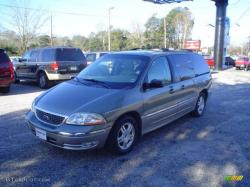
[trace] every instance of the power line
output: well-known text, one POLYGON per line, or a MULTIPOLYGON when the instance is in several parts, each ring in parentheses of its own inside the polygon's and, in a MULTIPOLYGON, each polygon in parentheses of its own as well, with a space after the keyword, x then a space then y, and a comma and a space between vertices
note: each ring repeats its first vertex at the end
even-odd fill
POLYGON ((244 17, 250 9, 250 5, 239 17, 236 21, 237 24, 241 18, 242 20, 242 17, 244 17))
MULTIPOLYGON (((104 15, 85 14, 83 13, 68 12, 60 11, 53 11, 53 13, 60 14, 70 15, 77 16, 93 17, 99 17, 103 18, 104 17, 108 17, 104 15)), ((25 10, 39 11, 48 12, 51 10, 43 9, 39 9, 27 7, 20 6, 8 5, 4 4, 0 4, 0 6, 5 7, 12 8, 27 9, 25 10)))
POLYGON ((241 0, 237 0, 237 1, 233 3, 229 3, 229 6, 234 6, 238 4, 241 0))

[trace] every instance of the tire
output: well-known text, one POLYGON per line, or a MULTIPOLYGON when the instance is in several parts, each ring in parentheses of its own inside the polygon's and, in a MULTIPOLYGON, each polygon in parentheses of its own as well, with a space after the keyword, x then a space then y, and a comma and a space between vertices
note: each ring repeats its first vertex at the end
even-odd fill
POLYGON ((20 83, 20 81, 17 77, 17 75, 15 71, 14 73, 14 83, 16 84, 20 83))
POLYGON ((108 139, 106 143, 106 148, 110 151, 117 154, 125 154, 131 151, 137 141, 138 137, 138 124, 136 120, 133 117, 129 116, 125 116, 121 118, 120 118, 114 125, 109 135, 108 139))
POLYGON ((38 81, 38 85, 41 89, 45 89, 49 87, 49 81, 45 73, 44 72, 40 72, 38 76, 38 80, 36 81, 38 81))
POLYGON ((196 105, 194 111, 193 110, 191 114, 195 117, 199 117, 203 115, 204 113, 204 112, 206 105, 206 95, 202 92, 201 92, 197 100, 196 105))
POLYGON ((245 66, 244 70, 247 71, 248 71, 248 66, 245 66))
POLYGON ((6 87, 0 88, 0 92, 5 93, 9 93, 10 89, 10 86, 6 87))

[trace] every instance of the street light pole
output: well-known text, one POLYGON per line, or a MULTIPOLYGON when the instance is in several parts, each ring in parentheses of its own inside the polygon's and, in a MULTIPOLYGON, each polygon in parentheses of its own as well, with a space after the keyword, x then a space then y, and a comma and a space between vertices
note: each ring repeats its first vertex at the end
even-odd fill
POLYGON ((164 48, 167 48, 166 33, 166 17, 164 17, 164 48))
POLYGON ((111 50, 111 34, 110 31, 111 33, 110 29, 111 30, 110 26, 111 28, 110 23, 110 18, 111 10, 115 9, 113 8, 115 7, 110 7, 108 10, 108 48, 110 52, 111 50))
POLYGON ((53 46, 53 21, 52 23, 53 19, 52 14, 51 12, 50 23, 50 36, 51 42, 51 46, 53 46))

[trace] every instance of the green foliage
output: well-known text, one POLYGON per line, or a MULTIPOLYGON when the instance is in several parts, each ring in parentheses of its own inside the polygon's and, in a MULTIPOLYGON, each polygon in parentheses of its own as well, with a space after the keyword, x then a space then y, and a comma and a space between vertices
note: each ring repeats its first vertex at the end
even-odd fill
POLYGON ((147 49, 154 48, 162 48, 163 46, 164 36, 163 29, 161 29, 162 23, 162 19, 158 18, 154 15, 152 15, 148 20, 145 25, 145 29, 146 29, 144 34, 145 38, 146 47, 147 49))
POLYGON ((183 8, 179 7, 171 10, 166 17, 166 29, 167 47, 178 48, 183 48, 183 47, 185 40, 190 39, 191 35, 191 32, 194 24, 194 20, 192 17, 192 15, 188 8, 183 8))
POLYGON ((50 45, 51 41, 50 36, 46 35, 42 35, 38 37, 38 42, 40 47, 45 47, 50 45))

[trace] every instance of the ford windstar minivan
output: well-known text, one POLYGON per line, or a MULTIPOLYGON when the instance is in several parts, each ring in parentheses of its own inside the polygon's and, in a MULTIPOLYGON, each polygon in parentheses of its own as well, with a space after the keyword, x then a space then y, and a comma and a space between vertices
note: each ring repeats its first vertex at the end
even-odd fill
POLYGON ((39 138, 55 146, 66 149, 81 150, 103 147, 105 145, 109 149, 117 153, 126 153, 131 151, 139 137, 149 132, 165 125, 191 112, 195 116, 202 116, 204 111, 209 94, 209 89, 211 85, 211 75, 208 66, 202 56, 191 52, 179 51, 141 51, 131 51, 111 53, 100 58, 82 71, 73 79, 55 86, 35 99, 30 110, 26 115, 27 124, 35 135, 39 138))

